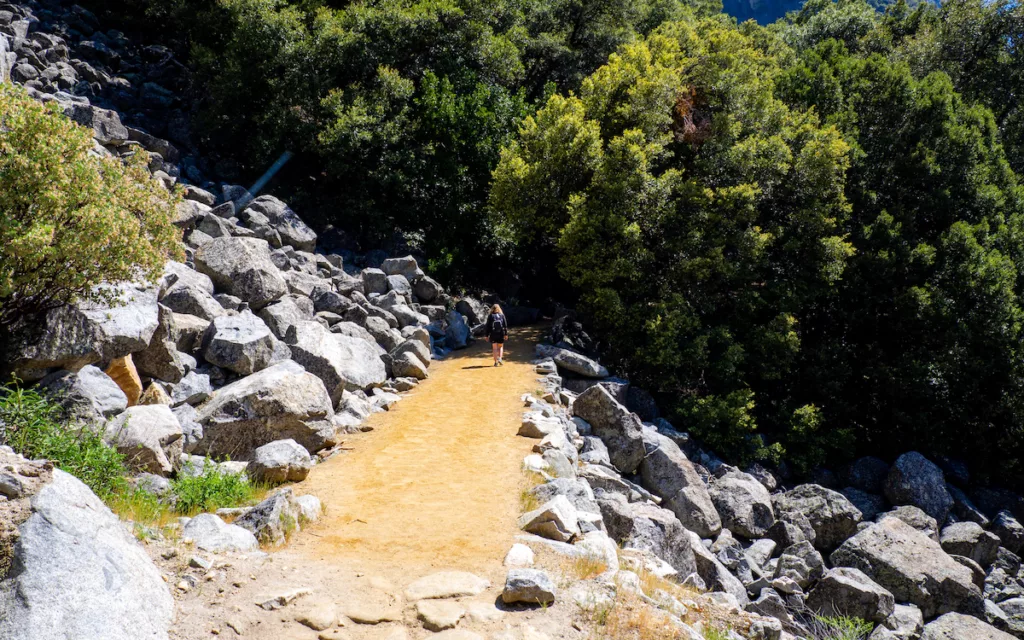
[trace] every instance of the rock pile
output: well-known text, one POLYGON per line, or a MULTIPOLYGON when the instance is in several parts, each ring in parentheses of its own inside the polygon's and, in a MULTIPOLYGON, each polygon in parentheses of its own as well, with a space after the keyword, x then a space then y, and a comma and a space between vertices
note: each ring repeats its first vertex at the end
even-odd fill
POLYGON ((627 552, 641 554, 679 581, 718 593, 720 600, 773 621, 758 628, 765 638, 812 637, 813 616, 852 616, 878 624, 870 640, 934 638, 1024 637, 1024 575, 1018 553, 1024 540, 1016 512, 1024 512, 1024 501, 1010 492, 982 489, 973 492, 975 502, 952 483, 966 484, 965 470, 958 465, 949 473, 916 451, 902 455, 892 465, 874 458, 859 459, 841 474, 821 473, 822 478, 842 478, 842 492, 819 484, 787 485, 783 478, 758 465, 742 470, 726 464, 660 417, 652 398, 623 380, 609 377, 607 370, 564 337, 559 346, 538 345, 535 364, 544 388, 543 400, 528 396, 520 435, 539 440, 523 466, 544 476, 546 482, 532 491, 542 505, 519 520, 527 542, 544 538, 549 546, 569 554, 597 554, 613 572, 615 542, 627 552))

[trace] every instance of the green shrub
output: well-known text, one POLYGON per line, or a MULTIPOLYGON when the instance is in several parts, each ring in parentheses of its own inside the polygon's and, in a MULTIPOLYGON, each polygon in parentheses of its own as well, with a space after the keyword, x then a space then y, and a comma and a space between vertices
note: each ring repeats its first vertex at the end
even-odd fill
POLYGON ((101 435, 91 428, 70 424, 66 421, 61 407, 32 389, 23 389, 15 383, 8 386, 0 385, 0 440, 27 458, 51 460, 55 466, 77 477, 103 499, 109 499, 127 487, 124 477, 127 472, 122 455, 104 443, 101 435))
POLYGON ((177 498, 176 509, 179 513, 190 515, 205 511, 214 511, 220 508, 235 507, 250 503, 259 495, 261 488, 254 484, 243 474, 223 473, 216 464, 208 462, 199 476, 181 472, 176 479, 172 481, 172 490, 177 498))
POLYGON ((872 632, 874 628, 873 624, 857 618, 842 616, 830 617, 814 616, 807 626, 815 640, 865 640, 872 632))
POLYGON ((77 299, 102 299, 111 292, 93 289, 99 283, 158 277, 168 257, 181 258, 180 233, 173 224, 179 196, 169 192, 150 176, 140 153, 128 163, 92 156, 92 132, 61 114, 55 104, 42 105, 12 85, 0 85, 0 336, 30 323, 33 316, 77 299))

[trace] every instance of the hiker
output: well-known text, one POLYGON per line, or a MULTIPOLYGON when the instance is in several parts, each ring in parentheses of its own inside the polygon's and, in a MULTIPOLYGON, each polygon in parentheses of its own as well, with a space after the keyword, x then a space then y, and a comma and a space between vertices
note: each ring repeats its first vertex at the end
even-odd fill
POLYGON ((492 345, 492 354, 494 361, 494 367, 503 366, 503 346, 508 334, 508 326, 506 318, 500 306, 496 304, 491 307, 491 312, 486 322, 486 333, 492 345))

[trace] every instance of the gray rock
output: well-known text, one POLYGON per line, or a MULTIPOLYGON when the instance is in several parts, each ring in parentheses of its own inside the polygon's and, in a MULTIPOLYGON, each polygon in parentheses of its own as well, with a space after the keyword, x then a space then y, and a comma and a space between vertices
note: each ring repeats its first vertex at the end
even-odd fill
POLYGON ((885 495, 893 505, 910 505, 917 506, 934 518, 940 524, 944 523, 953 505, 952 499, 947 491, 944 475, 940 468, 918 452, 909 452, 899 457, 891 468, 885 484, 885 495))
POLYGON ((127 408, 128 400, 124 393, 111 378, 96 366, 88 365, 76 372, 61 371, 47 377, 40 384, 76 417, 92 421, 99 421, 123 411, 127 408))
POLYGON ((639 470, 644 486, 653 493, 663 499, 663 506, 671 510, 685 527, 703 537, 715 536, 721 531, 722 523, 705 485, 692 464, 673 441, 658 434, 654 434, 658 446, 643 459, 639 470))
POLYGON ((209 513, 204 513, 191 518, 182 529, 182 538, 186 541, 192 541, 196 548, 212 553, 253 551, 259 547, 256 537, 245 528, 235 525, 225 523, 219 516, 209 513))
POLYGON ((294 362, 289 361, 271 367, 221 388, 213 398, 200 407, 198 419, 206 435, 197 448, 197 453, 219 456, 229 456, 234 459, 247 459, 257 447, 270 442, 291 438, 313 453, 336 442, 333 403, 321 380, 294 362))
POLYGON ((852 463, 845 473, 844 478, 847 485, 861 491, 868 493, 878 494, 883 492, 890 468, 888 464, 879 458, 869 456, 861 458, 852 463))
POLYGON ((818 581, 824 574, 824 562, 822 557, 809 542, 803 541, 785 549, 779 559, 774 575, 776 579, 784 577, 789 578, 796 582, 802 589, 806 589, 818 581))
POLYGON ((904 505, 882 514, 876 517, 876 521, 880 521, 887 517, 894 517, 899 519, 923 533, 937 542, 939 541, 939 529, 936 520, 920 509, 916 507, 908 505, 904 505))
POLYGON ((390 275, 386 277, 389 291, 393 291, 406 298, 412 295, 412 286, 408 280, 402 275, 390 275))
POLYGON ((126 284, 97 286, 112 299, 112 303, 94 302, 83 302, 58 308, 47 313, 44 320, 45 326, 42 340, 32 345, 24 345, 15 361, 15 370, 23 380, 34 381, 42 379, 47 369, 56 368, 76 370, 88 364, 113 360, 144 349, 148 346, 158 325, 157 288, 126 284))
POLYGON ((291 349, 292 358, 323 381, 333 403, 339 402, 343 391, 365 390, 383 384, 387 379, 386 367, 378 354, 376 345, 360 339, 332 333, 316 322, 305 322, 290 327, 286 340, 291 349))
POLYGON ((895 601, 893 595, 875 582, 858 569, 841 567, 827 571, 808 595, 807 604, 810 609, 823 616, 846 616, 879 623, 884 622, 894 611, 895 601))
POLYGON ((1024 545, 1024 527, 1010 511, 1000 511, 996 515, 992 522, 991 531, 1000 538, 1002 545, 1007 549, 1013 553, 1018 553, 1024 545))
MULTIPOLYGON (((717 557, 705 548, 697 534, 691 531, 685 531, 689 543, 689 547, 692 552, 697 574, 709 590, 728 593, 735 597, 740 606, 746 605, 749 601, 746 588, 727 568, 717 557)), ((679 575, 684 575, 682 570, 679 575)))
POLYGON ((178 352, 176 343, 172 338, 173 311, 164 305, 158 305, 158 326, 152 337, 148 346, 143 350, 133 354, 133 361, 139 374, 148 377, 171 383, 178 383, 188 370, 178 352))
POLYGON ((404 352, 392 357, 392 372, 395 377, 411 377, 420 380, 426 379, 429 375, 426 365, 412 352, 404 352))
MULTIPOLYGON (((190 282, 179 282, 170 287, 160 299, 161 303, 176 313, 194 316, 210 321, 226 313, 222 305, 214 298, 213 294, 202 287, 190 282)), ((209 286, 212 290, 212 281, 209 286)))
POLYGON ((1003 632, 975 617, 954 612, 950 612, 943 615, 924 626, 921 636, 921 640, 971 640, 975 639, 996 640, 1012 640, 1014 636, 1003 632))
POLYGON ((924 624, 924 619, 920 609, 912 605, 896 604, 892 614, 884 623, 876 627, 869 640, 918 640, 924 624))
POLYGON ((546 605, 553 603, 556 598, 556 590, 554 582, 548 574, 542 570, 526 568, 514 568, 509 570, 501 597, 505 604, 519 603, 541 604, 546 605))
POLYGON ((181 426, 169 406, 156 404, 130 407, 107 423, 104 434, 104 440, 124 455, 126 464, 132 469, 164 476, 169 475, 173 470, 173 461, 177 460, 182 452, 184 443, 181 426))
POLYGON ((387 293, 388 289, 387 275, 379 269, 371 268, 366 268, 361 273, 364 295, 379 294, 387 293))
POLYGON ((686 530, 672 512, 654 505, 640 502, 630 503, 620 494, 605 494, 598 497, 598 504, 610 537, 623 548, 630 548, 649 551, 669 564, 683 577, 699 571, 694 556, 695 550, 686 530))
POLYGON ((370 333, 376 342, 386 350, 390 352, 401 344, 402 340, 400 333, 390 327, 386 320, 378 317, 370 316, 365 319, 363 324, 364 328, 370 333))
POLYGON ((312 460, 307 450, 291 439, 272 442, 258 447, 254 452, 247 469, 250 476, 255 480, 269 483, 300 482, 306 478, 313 466, 312 460))
POLYGON ((445 331, 446 345, 452 349, 461 349, 466 347, 471 336, 470 328, 466 323, 463 317, 457 310, 453 310, 446 315, 447 327, 445 331))
POLYGON ((289 328, 300 323, 314 320, 314 307, 312 302, 308 297, 295 295, 288 295, 260 310, 259 315, 276 337, 283 340, 286 336, 289 328))
POLYGON ((207 400, 213 393, 209 375, 191 371, 182 378, 180 382, 174 385, 171 391, 172 408, 184 404, 197 405, 207 400))
POLYGON ((564 495, 558 495, 534 510, 522 515, 519 519, 520 528, 530 533, 561 542, 568 542, 580 534, 577 510, 564 495))
POLYGON ((300 518, 302 514, 301 505, 296 501, 290 487, 276 492, 236 520, 235 524, 251 532, 261 544, 277 546, 285 543, 291 534, 301 529, 300 518))
POLYGON ((537 353, 540 357, 551 358, 561 368, 579 375, 591 378, 606 378, 610 375, 607 369, 594 360, 582 354, 565 349, 546 345, 537 345, 537 353))
POLYGON ((264 239, 227 237, 213 239, 196 249, 195 260, 197 269, 210 277, 216 286, 248 303, 253 309, 258 310, 288 293, 288 285, 271 259, 269 245, 264 239))
POLYGON ((984 531, 981 526, 973 522, 962 522, 949 525, 942 530, 940 538, 940 543, 944 551, 951 555, 958 555, 967 557, 973 560, 983 567, 987 567, 995 561, 1000 543, 999 537, 992 533, 984 531))
POLYGON ((269 221, 270 226, 279 234, 282 243, 293 247, 298 250, 312 252, 315 248, 317 236, 285 203, 270 195, 264 195, 257 197, 247 208, 265 216, 269 221))
POLYGON ((416 281, 413 287, 413 292, 421 304, 429 304, 435 301, 443 293, 443 289, 440 284, 428 276, 424 276, 416 281))
POLYGON ((238 315, 217 317, 210 325, 203 339, 203 355, 207 362, 243 375, 251 374, 288 359, 291 350, 275 337, 267 325, 258 317, 248 311, 244 311, 238 315))
POLYGON ((416 260, 411 256, 385 259, 381 266, 381 270, 387 275, 399 275, 403 276, 410 282, 414 282, 423 277, 424 273, 418 266, 416 260))
POLYGON ((987 516, 977 507, 965 493, 956 487, 947 483, 947 490, 953 500, 952 514, 960 521, 969 521, 977 523, 983 527, 987 527, 991 524, 987 516))
POLYGON ((879 514, 885 511, 887 507, 887 502, 882 496, 868 493, 853 487, 847 487, 842 489, 841 493, 861 512, 863 520, 873 520, 879 514))
POLYGON ((926 619, 953 610, 983 615, 983 603, 980 590, 973 583, 971 570, 958 563, 943 551, 939 544, 898 518, 886 517, 879 522, 864 529, 848 540, 831 555, 832 566, 857 568, 893 594, 898 601, 911 603, 920 607, 926 619))
POLYGON ((722 526, 737 534, 749 539, 763 538, 775 520, 771 497, 763 485, 750 475, 739 471, 730 471, 721 477, 713 479, 708 486, 710 497, 722 519, 722 526))
POLYGON ((17 569, 0 582, 0 637, 22 640, 52 640, 56 638, 119 640, 165 640, 173 618, 173 600, 157 568, 115 515, 79 480, 59 470, 54 470, 52 480, 32 498, 30 516, 20 525, 18 542, 13 548, 13 564, 17 569))
POLYGON ((573 405, 573 414, 591 424, 594 434, 602 439, 607 446, 612 464, 622 473, 635 473, 646 454, 642 438, 642 426, 638 418, 612 397, 604 387, 595 386, 585 392, 576 399, 573 405))
POLYGON ((183 450, 187 453, 193 453, 195 449, 204 436, 202 425, 198 422, 198 413, 195 408, 188 404, 183 404, 176 407, 172 408, 172 412, 178 420, 181 426, 183 435, 183 450))
POLYGON ((862 516, 861 511, 843 495, 837 492, 818 485, 804 484, 773 498, 775 514, 799 512, 806 516, 815 533, 814 544, 818 549, 828 552, 834 549, 855 533, 862 516))

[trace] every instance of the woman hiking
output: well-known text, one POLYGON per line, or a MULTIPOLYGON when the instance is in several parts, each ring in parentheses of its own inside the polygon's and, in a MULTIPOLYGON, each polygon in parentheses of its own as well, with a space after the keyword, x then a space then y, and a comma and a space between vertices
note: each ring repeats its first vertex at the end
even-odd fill
POLYGON ((491 312, 487 319, 486 324, 485 331, 492 346, 492 354, 494 361, 494 367, 503 366, 503 345, 508 336, 508 326, 506 318, 500 306, 496 304, 491 307, 491 312))

